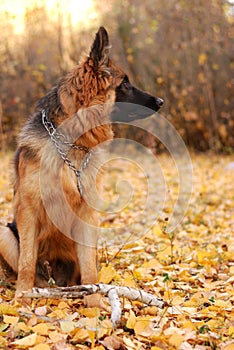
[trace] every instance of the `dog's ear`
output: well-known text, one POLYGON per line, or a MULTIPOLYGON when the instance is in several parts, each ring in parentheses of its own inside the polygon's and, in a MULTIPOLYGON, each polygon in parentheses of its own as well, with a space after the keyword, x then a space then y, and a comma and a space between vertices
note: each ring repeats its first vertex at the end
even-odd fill
POLYGON ((108 66, 109 61, 110 47, 109 41, 108 34, 105 28, 104 27, 100 27, 97 33, 91 49, 90 56, 94 63, 94 66, 97 70, 99 66, 104 66, 102 65, 108 66))

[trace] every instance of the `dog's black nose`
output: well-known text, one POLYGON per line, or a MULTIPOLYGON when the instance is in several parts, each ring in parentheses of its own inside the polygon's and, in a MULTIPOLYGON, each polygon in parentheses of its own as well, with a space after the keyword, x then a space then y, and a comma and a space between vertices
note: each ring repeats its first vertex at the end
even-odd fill
POLYGON ((158 97, 154 98, 156 99, 156 104, 160 107, 163 105, 164 101, 164 100, 158 97))

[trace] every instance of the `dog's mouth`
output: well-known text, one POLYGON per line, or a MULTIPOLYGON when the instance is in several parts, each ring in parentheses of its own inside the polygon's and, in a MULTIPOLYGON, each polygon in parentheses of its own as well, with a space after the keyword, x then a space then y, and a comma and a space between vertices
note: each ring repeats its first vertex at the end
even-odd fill
POLYGON ((116 102, 113 110, 111 114, 111 120, 114 122, 122 122, 127 123, 140 119, 144 119, 151 116, 155 113, 160 109, 160 106, 156 106, 156 105, 152 106, 153 108, 136 104, 121 102, 116 102))

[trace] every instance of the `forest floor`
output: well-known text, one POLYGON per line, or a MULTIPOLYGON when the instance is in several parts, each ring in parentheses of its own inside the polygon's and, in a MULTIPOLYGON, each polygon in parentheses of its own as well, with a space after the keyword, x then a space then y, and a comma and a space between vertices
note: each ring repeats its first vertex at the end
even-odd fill
MULTIPOLYGON (((160 155, 153 161, 137 156, 134 162, 119 158, 112 162, 103 176, 105 185, 104 207, 102 216, 99 256, 99 282, 122 286, 128 286, 149 292, 167 302, 167 306, 161 309, 144 305, 138 301, 121 300, 123 306, 121 321, 118 327, 113 328, 110 319, 110 313, 94 308, 85 308, 81 300, 75 299, 64 300, 44 299, 33 299, 30 306, 27 307, 13 301, 15 285, 2 282, 0 289, 0 348, 7 349, 61 350, 76 349, 158 349, 203 350, 207 349, 234 350, 234 344, 234 172, 233 157, 208 154, 192 155, 193 177, 189 174, 183 179, 186 183, 178 183, 178 169, 168 155, 160 155), (179 195, 180 208, 172 214, 179 195), (176 222, 170 231, 171 214, 176 222)), ((12 199, 12 187, 10 183, 11 155, 0 154, 0 220, 3 224, 11 217, 12 199)))

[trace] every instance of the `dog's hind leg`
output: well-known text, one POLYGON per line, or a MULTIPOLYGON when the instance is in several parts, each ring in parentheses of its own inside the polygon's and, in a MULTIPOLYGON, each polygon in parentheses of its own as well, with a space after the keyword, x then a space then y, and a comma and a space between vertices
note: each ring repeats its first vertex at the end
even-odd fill
POLYGON ((18 269, 19 249, 19 243, 13 232, 7 227, 1 225, 0 228, 0 256, 2 256, 3 260, 11 267, 13 271, 17 273, 18 269))

